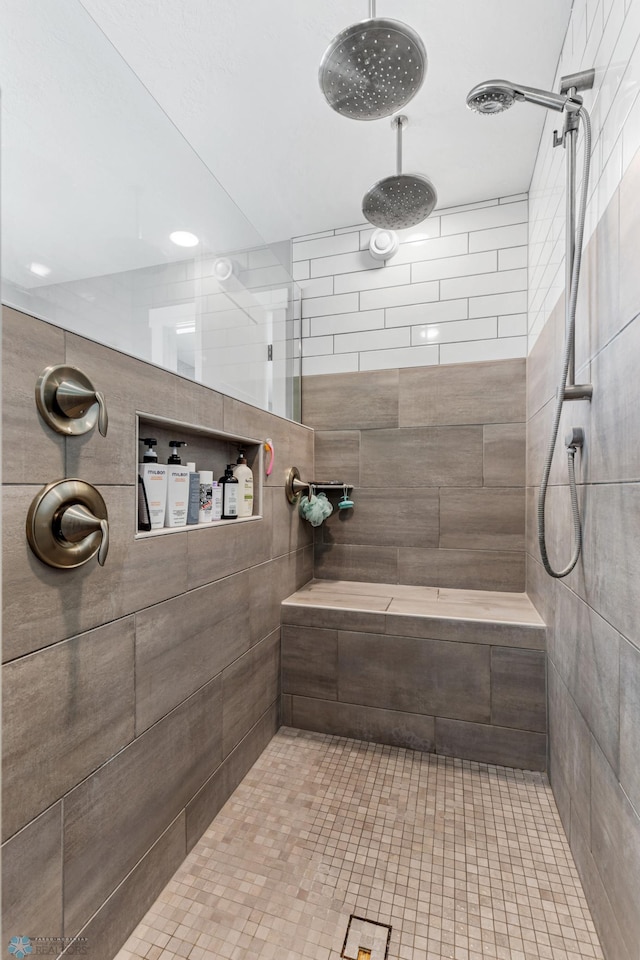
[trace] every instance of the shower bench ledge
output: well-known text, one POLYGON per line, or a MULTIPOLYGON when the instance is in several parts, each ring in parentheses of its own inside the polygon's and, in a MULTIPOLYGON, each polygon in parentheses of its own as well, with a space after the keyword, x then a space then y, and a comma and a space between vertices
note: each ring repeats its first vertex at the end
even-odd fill
POLYGON ((545 624, 526 594, 341 581, 313 580, 282 602, 282 721, 285 725, 465 759, 532 770, 546 769, 546 713, 545 624))

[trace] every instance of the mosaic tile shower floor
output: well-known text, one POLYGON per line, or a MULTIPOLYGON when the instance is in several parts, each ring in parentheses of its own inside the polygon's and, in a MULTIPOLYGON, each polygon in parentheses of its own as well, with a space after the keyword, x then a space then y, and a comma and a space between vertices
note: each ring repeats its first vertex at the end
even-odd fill
POLYGON ((388 960, 479 960, 485 958, 516 960, 603 958, 549 785, 543 775, 341 738, 282 728, 240 785, 121 950, 116 960, 146 960, 272 958, 280 960, 338 960, 351 914, 392 925, 388 960))

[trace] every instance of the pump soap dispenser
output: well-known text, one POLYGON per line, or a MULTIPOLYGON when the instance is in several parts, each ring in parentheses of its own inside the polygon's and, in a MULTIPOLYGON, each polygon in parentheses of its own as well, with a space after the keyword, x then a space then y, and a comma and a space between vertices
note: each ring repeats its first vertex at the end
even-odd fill
POLYGON ((186 442, 171 440, 168 445, 172 450, 167 466, 167 492, 165 522, 165 526, 170 527, 186 526, 187 516, 189 493, 189 467, 181 464, 180 452, 179 447, 187 445, 186 442))
POLYGON ((148 446, 144 452, 143 461, 139 465, 139 473, 144 487, 151 529, 158 529, 164 527, 167 497, 167 465, 158 463, 157 454, 153 448, 157 445, 157 440, 153 438, 145 438, 141 441, 148 446))

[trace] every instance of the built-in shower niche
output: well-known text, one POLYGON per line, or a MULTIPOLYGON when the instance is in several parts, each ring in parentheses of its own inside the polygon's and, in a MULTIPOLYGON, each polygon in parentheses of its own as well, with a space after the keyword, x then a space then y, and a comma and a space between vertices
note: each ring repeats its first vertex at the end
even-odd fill
POLYGON ((136 454, 135 469, 136 475, 145 449, 142 438, 152 437, 157 440, 158 463, 166 463, 172 451, 168 445, 171 440, 185 441, 187 445, 180 448, 180 456, 183 464, 195 462, 197 470, 211 470, 215 481, 224 475, 226 464, 235 464, 238 457, 238 447, 244 449, 247 462, 253 473, 254 498, 253 515, 248 517, 175 527, 164 527, 146 532, 138 530, 137 513, 135 519, 136 539, 153 537, 189 531, 202 531, 215 529, 224 525, 252 522, 263 518, 263 440, 224 432, 203 426, 138 412, 136 416, 136 454))

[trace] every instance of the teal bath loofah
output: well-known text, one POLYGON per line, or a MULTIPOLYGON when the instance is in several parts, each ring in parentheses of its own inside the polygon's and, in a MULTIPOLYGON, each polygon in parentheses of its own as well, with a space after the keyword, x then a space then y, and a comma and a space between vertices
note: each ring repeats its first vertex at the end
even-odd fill
POLYGON ((314 527, 321 525, 324 520, 333 513, 333 508, 324 493, 321 493, 316 496, 312 494, 310 497, 306 496, 301 497, 299 507, 299 513, 305 519, 314 527))

